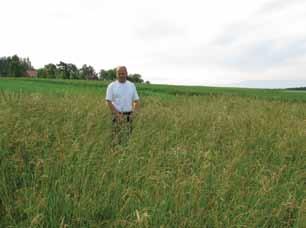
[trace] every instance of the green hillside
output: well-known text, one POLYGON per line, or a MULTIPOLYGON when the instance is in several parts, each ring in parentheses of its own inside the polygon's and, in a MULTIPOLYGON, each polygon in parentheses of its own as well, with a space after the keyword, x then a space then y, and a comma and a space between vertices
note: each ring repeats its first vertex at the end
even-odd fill
MULTIPOLYGON (((147 96, 148 95, 162 96, 173 95, 195 96, 214 95, 241 96, 246 96, 256 98, 263 98, 267 100, 299 101, 306 101, 306 94, 304 91, 279 89, 258 89, 236 88, 216 87, 192 86, 157 85, 137 84, 137 88, 140 94, 147 96)), ((100 93, 105 90, 107 85, 110 82, 100 81, 68 80, 48 79, 15 78, 0 78, 0 89, 21 92, 66 93, 80 92, 91 93, 100 93)))

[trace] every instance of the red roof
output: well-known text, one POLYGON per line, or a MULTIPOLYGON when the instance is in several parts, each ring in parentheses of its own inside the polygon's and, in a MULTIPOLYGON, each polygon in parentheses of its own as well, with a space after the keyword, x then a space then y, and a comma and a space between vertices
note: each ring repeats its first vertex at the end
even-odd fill
POLYGON ((31 77, 37 77, 37 71, 35 70, 27 70, 26 72, 26 76, 31 77))

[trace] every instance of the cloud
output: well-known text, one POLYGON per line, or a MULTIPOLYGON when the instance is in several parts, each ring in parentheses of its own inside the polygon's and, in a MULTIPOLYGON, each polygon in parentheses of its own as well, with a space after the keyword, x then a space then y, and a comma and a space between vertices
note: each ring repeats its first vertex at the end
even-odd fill
POLYGON ((175 37, 184 35, 185 33, 184 29, 176 24, 167 20, 163 20, 159 19, 160 20, 155 20, 138 27, 135 32, 135 36, 139 39, 152 40, 167 38, 171 37, 175 37))
POLYGON ((166 50, 162 51, 158 50, 152 53, 151 56, 154 56, 155 60, 162 64, 176 66, 189 66, 198 68, 205 67, 216 67, 233 70, 241 72, 250 73, 254 72, 258 73, 267 71, 272 68, 281 66, 295 60, 306 56, 306 35, 305 38, 285 41, 269 40, 262 40, 243 43, 236 43, 236 45, 231 45, 225 44, 221 45, 209 45, 205 44, 192 46, 192 45, 184 47, 170 47, 166 50))
POLYGON ((291 40, 287 42, 282 42, 274 40, 264 40, 248 44, 240 47, 242 48, 235 53, 233 49, 233 55, 227 54, 224 59, 224 64, 229 66, 234 67, 242 71, 249 72, 263 72, 268 70, 274 67, 278 67, 292 60, 305 57, 306 55, 306 37, 303 39, 291 40))
MULTIPOLYGON (((210 60, 221 67, 228 68, 251 75, 260 73, 269 72, 274 69, 281 68, 289 63, 292 65, 294 62, 304 58, 306 54, 306 33, 304 30, 304 22, 306 19, 306 11, 303 5, 305 3, 299 0, 288 1, 278 0, 263 5, 260 10, 251 15, 247 18, 243 20, 227 25, 222 33, 219 34, 210 44, 212 50, 218 50, 218 54, 223 56, 210 60), (262 15, 257 15, 259 11, 262 15)), ((286 71, 288 73, 287 77, 291 77, 290 72, 286 71)), ((301 67, 300 64, 295 67, 301 67)), ((274 77, 271 73, 270 77, 274 77)), ((267 78, 270 76, 266 74, 267 78)))
POLYGON ((160 0, 150 1, 134 0, 130 1, 112 0, 63 0, 47 0, 43 1, 37 0, 21 1, 17 0, 4 0, 0 9, 0 20, 5 21, 2 26, 3 35, 0 50, 5 55, 18 54, 22 56, 29 56, 34 66, 38 67, 50 62, 67 61, 80 65, 84 63, 94 65, 97 70, 110 68, 119 64, 126 64, 131 72, 139 72, 148 80, 161 83, 202 84, 230 81, 269 78, 303 78, 305 73, 306 49, 305 45, 306 37, 305 27, 306 15, 306 0, 259 0, 255 1, 235 0, 229 1, 225 0, 207 1, 196 0, 172 1, 164 1, 160 0))
POLYGON ((288 7, 291 7, 296 5, 300 3, 303 3, 304 0, 275 0, 271 2, 265 3, 257 12, 257 14, 265 14, 270 13, 273 11, 279 11, 284 9, 288 9, 288 7))

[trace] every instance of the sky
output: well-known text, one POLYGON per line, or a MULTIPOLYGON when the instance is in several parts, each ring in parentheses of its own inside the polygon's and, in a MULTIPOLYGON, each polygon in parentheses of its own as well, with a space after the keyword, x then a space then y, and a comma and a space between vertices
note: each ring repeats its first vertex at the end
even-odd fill
POLYGON ((150 0, 34 0, 0 0, 0 56, 16 55, 29 58, 36 69, 47 64, 62 61, 75 64, 80 68, 84 63, 94 66, 96 70, 113 68, 119 65, 126 65, 130 73, 140 73, 144 80, 148 80, 152 83, 191 85, 264 87, 267 80, 267 87, 284 87, 294 84, 306 86, 306 0, 213 0, 150 0))

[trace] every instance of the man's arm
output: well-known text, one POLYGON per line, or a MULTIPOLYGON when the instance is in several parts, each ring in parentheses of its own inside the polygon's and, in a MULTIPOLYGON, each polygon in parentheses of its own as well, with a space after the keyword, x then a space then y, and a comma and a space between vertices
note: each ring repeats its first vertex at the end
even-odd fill
POLYGON ((109 85, 108 86, 106 92, 106 98, 105 96, 106 103, 110 110, 113 114, 117 114, 118 112, 115 107, 112 103, 113 94, 112 89, 112 84, 111 84, 109 85))
POLYGON ((134 89, 133 100, 133 111, 137 113, 139 111, 140 107, 140 102, 139 98, 135 84, 133 84, 134 89))
POLYGON ((119 120, 122 119, 122 114, 119 113, 119 112, 112 103, 112 98, 113 94, 112 93, 112 88, 110 84, 107 88, 106 95, 106 103, 112 113, 116 115, 116 116, 119 120))
POLYGON ((133 105, 133 112, 138 112, 140 108, 140 101, 138 100, 134 100, 133 105))
POLYGON ((119 113, 114 106, 110 100, 106 100, 106 102, 108 106, 112 113, 116 114, 119 113))
POLYGON ((110 100, 106 100, 106 102, 108 106, 112 113, 113 114, 116 116, 117 120, 122 121, 123 117, 123 114, 118 111, 114 106, 110 100))

